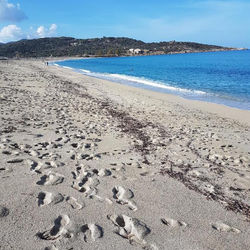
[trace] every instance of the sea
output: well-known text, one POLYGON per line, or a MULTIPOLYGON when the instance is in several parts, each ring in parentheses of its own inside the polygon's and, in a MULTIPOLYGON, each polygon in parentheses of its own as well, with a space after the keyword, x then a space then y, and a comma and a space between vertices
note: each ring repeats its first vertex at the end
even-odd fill
POLYGON ((178 95, 184 98, 209 102, 216 103, 244 110, 250 110, 250 50, 243 50, 241 51, 234 51, 212 52, 194 53, 163 55, 124 57, 92 58, 58 61, 49 63, 58 66, 69 68, 86 75, 115 82, 149 90, 178 95))

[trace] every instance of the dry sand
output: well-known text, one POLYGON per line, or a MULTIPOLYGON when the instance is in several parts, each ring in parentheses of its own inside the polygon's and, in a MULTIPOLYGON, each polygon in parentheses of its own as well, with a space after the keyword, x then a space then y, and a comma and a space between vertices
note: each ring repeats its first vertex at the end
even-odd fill
POLYGON ((52 66, 46 67, 41 61, 21 60, 20 61, 0 62, 0 241, 0 249, 166 249, 249 249, 250 189, 250 137, 249 133, 250 119, 250 112, 202 102, 185 100, 179 97, 147 91, 85 76, 68 70, 52 66))

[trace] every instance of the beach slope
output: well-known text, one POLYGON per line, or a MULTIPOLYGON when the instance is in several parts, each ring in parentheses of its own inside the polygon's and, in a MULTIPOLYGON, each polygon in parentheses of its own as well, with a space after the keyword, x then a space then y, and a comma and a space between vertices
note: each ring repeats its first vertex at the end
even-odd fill
POLYGON ((0 62, 0 242, 0 249, 177 249, 249 249, 250 189, 249 159, 250 137, 249 131, 250 121, 249 111, 240 110, 203 102, 187 100, 175 96, 152 92, 85 76, 67 69, 54 66, 45 66, 40 60, 11 60, 0 62))

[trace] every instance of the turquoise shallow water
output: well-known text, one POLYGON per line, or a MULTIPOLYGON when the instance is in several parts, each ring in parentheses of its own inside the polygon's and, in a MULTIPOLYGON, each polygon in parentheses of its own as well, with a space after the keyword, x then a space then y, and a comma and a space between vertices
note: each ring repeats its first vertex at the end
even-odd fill
POLYGON ((69 67, 83 74, 126 84, 147 89, 179 95, 186 98, 218 103, 233 107, 250 110, 250 50, 240 51, 215 52, 152 56, 130 57, 102 58, 95 58, 54 62, 54 64, 65 67, 69 67))

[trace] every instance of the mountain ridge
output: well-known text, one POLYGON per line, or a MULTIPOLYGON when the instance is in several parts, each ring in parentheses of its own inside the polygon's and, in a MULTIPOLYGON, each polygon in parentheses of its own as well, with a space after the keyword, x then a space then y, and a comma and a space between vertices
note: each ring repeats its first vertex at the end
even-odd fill
POLYGON ((9 58, 18 57, 24 58, 37 57, 48 57, 77 56, 81 57, 86 56, 118 56, 141 55, 153 55, 166 54, 183 53, 202 52, 217 51, 242 50, 235 48, 204 44, 193 42, 186 42, 168 41, 147 43, 140 40, 124 37, 104 37, 100 38, 78 39, 71 37, 50 37, 46 38, 32 39, 28 40, 24 39, 19 41, 0 44, 0 56, 11 57, 9 58))

